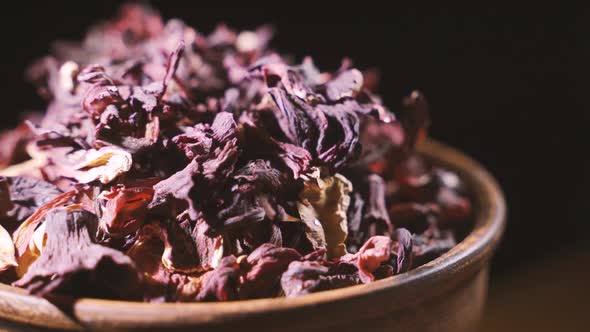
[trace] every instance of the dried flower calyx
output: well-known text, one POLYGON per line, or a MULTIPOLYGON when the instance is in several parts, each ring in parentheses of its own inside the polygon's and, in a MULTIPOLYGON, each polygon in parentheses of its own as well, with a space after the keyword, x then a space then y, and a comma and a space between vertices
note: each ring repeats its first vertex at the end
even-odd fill
POLYGON ((177 19, 164 22, 154 10, 127 4, 116 18, 92 29, 80 44, 57 44, 56 52, 33 65, 27 74, 49 103, 45 114, 32 116, 16 129, 0 134, 0 269, 1 278, 40 296, 53 294, 153 301, 222 301, 284 296, 289 297, 371 282, 407 271, 447 252, 467 229, 472 211, 467 189, 456 174, 422 158, 415 149, 426 137, 430 120, 424 95, 413 91, 393 115, 374 92, 375 80, 354 67, 347 59, 335 73, 321 72, 308 56, 298 65, 268 48, 273 32, 268 26, 240 33, 222 25, 206 36, 177 19))

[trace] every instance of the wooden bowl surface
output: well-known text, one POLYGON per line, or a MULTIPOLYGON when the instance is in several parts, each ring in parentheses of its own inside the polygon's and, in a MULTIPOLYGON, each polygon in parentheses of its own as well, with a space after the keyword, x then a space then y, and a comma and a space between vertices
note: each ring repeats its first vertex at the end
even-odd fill
POLYGON ((31 296, 21 289, 0 284, 0 318, 30 325, 72 330, 160 330, 164 329, 232 331, 274 331, 367 331, 472 331, 476 329, 485 300, 489 260, 499 242, 504 229, 506 208, 502 193, 491 175, 477 163, 463 154, 443 144, 431 140, 420 146, 420 153, 457 172, 474 194, 475 228, 463 241, 441 257, 409 272, 369 284, 312 294, 291 299, 279 298, 217 303, 175 303, 153 304, 91 299, 80 299, 73 303, 56 306, 45 299, 31 296))

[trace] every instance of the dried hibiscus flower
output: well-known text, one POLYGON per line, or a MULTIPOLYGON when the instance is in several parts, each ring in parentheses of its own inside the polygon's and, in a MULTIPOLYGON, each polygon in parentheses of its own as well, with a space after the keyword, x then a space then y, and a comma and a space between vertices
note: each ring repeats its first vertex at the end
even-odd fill
POLYGON ((138 187, 126 188, 120 185, 112 187, 110 191, 106 191, 97 196, 96 200, 100 212, 99 225, 100 229, 111 236, 122 236, 130 234, 137 230, 143 221, 147 213, 147 206, 153 198, 154 189, 150 187, 138 187))
POLYGON ((45 114, 32 115, 15 129, 0 134, 0 278, 37 295, 93 296, 154 302, 223 301, 282 296, 290 297, 370 282, 408 271, 449 251, 470 226, 472 210, 468 189, 456 174, 419 156, 415 148, 425 139, 430 122, 426 98, 415 90, 392 113, 374 93, 378 77, 373 70, 364 75, 346 58, 336 72, 321 72, 307 56, 298 64, 268 48, 274 31, 267 26, 241 33, 222 24, 207 36, 177 19, 163 21, 155 10, 136 5, 125 5, 114 19, 91 29, 82 43, 56 43, 55 52, 34 64, 26 74, 49 104, 45 114))
POLYGON ((46 217, 47 244, 38 260, 30 266, 28 272, 14 284, 26 289, 30 292, 41 296, 53 292, 73 295, 88 294, 95 296, 110 296, 128 298, 139 288, 140 279, 130 258, 118 251, 93 243, 92 235, 96 232, 97 222, 96 217, 86 211, 70 211, 62 208, 52 210, 46 217))

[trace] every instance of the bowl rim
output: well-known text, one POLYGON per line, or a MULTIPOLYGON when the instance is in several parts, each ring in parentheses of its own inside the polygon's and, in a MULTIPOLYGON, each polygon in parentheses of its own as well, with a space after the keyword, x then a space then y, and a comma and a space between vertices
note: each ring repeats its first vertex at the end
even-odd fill
POLYGON ((77 329, 87 324, 91 325, 100 322, 111 325, 133 326, 138 318, 142 318, 142 325, 150 326, 154 323, 192 325, 214 325, 251 316, 297 310, 307 310, 311 307, 320 308, 337 302, 362 303, 363 297, 379 295, 388 296, 395 292, 400 307, 416 300, 412 293, 420 289, 422 293, 427 292, 432 296, 459 283, 462 279, 482 269, 498 245, 505 228, 506 205, 502 191, 492 176, 478 163, 464 154, 442 143, 429 139, 417 148, 422 155, 454 170, 473 193, 476 213, 474 229, 459 243, 449 251, 436 259, 405 273, 366 284, 315 293, 293 298, 271 298, 211 303, 147 303, 83 298, 75 301, 69 309, 69 313, 64 313, 47 300, 27 294, 24 290, 0 283, 0 317, 11 320, 32 324, 77 329), (37 312, 29 313, 29 317, 24 317, 22 310, 13 308, 13 312, 7 312, 2 304, 11 302, 35 306, 37 312))

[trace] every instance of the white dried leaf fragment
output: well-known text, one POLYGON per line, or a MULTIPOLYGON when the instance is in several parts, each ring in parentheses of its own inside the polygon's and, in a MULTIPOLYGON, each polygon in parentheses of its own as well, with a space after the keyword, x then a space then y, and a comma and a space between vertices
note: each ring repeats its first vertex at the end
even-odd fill
POLYGON ((88 150, 82 162, 75 166, 77 180, 82 183, 88 183, 97 180, 104 184, 108 183, 115 179, 118 176, 130 170, 132 163, 132 157, 130 153, 120 148, 109 146, 94 150, 96 149, 88 150))
POLYGON ((338 258, 346 254, 346 247, 344 243, 348 234, 347 218, 346 213, 350 203, 350 193, 353 191, 351 182, 339 173, 333 176, 312 178, 304 182, 303 190, 300 192, 297 207, 301 220, 306 226, 305 230, 306 236, 316 250, 322 248, 326 249, 328 258, 338 258))
POLYGON ((18 265, 16 260, 15 253, 15 248, 14 243, 10 235, 5 228, 0 225, 0 271, 4 271, 14 266, 18 265))

